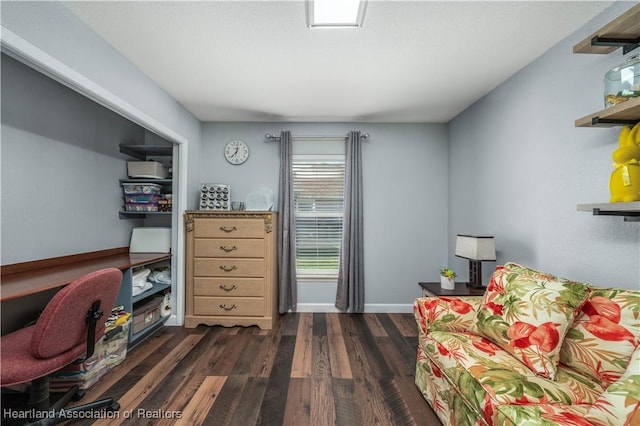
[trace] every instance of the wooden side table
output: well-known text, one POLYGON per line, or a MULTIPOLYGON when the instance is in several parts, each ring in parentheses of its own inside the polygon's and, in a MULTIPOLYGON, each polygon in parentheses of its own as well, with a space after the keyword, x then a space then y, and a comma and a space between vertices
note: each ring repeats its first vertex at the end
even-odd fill
POLYGON ((418 283, 422 290, 422 296, 425 297, 452 296, 462 297, 475 296, 480 296, 484 295, 486 288, 479 289, 468 286, 467 283, 461 283, 455 282, 455 290, 446 290, 441 288, 440 282, 420 282, 418 283))

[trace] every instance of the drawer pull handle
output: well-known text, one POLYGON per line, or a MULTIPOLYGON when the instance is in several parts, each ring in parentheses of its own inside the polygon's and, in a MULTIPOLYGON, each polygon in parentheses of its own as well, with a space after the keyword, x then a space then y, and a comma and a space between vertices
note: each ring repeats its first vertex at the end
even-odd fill
POLYGON ((224 310, 226 311, 230 311, 237 308, 236 304, 229 306, 225 304, 220 304, 219 307, 224 310))
POLYGON ((224 232, 229 233, 230 233, 237 230, 238 229, 234 226, 230 228, 225 226, 221 226, 219 229, 224 232))
POLYGON ((238 268, 234 265, 233 265, 230 267, 225 265, 221 265, 220 268, 221 269, 226 272, 230 272, 236 269, 238 268))
POLYGON ((229 287, 228 288, 226 284, 223 284, 218 287, 224 291, 228 292, 233 290, 237 288, 235 284, 233 284, 229 287))
POLYGON ((236 246, 230 246, 232 247, 226 246, 220 246, 220 249, 228 253, 229 252, 231 252, 238 249, 237 248, 236 246))

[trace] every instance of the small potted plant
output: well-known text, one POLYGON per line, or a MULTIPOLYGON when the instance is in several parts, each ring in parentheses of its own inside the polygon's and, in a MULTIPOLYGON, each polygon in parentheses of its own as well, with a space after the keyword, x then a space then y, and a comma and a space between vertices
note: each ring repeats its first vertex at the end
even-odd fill
POLYGON ((455 278, 457 275, 453 270, 446 266, 441 269, 440 268, 441 284, 441 288, 447 290, 455 290, 455 278))

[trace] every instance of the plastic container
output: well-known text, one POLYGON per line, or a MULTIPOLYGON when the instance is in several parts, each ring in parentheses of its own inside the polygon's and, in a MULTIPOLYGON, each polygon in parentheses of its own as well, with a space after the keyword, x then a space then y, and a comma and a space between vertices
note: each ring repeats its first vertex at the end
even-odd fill
POLYGON ((605 74, 604 83, 604 96, 605 108, 611 107, 618 104, 626 101, 632 98, 640 96, 640 56, 636 55, 631 57, 624 63, 612 69, 605 74))
POLYGON ((169 175, 169 171, 167 167, 160 163, 152 161, 145 161, 139 162, 133 161, 129 161, 127 164, 128 176, 132 178, 141 178, 164 179, 169 175))
POLYGON ((125 194, 125 203, 146 203, 157 204, 161 200, 161 196, 157 194, 125 194))
POLYGON ((155 212, 159 211, 159 207, 157 203, 125 203, 125 211, 134 212, 155 212))
POLYGON ((162 187, 161 185, 150 183, 122 183, 123 189, 125 194, 160 194, 162 187))

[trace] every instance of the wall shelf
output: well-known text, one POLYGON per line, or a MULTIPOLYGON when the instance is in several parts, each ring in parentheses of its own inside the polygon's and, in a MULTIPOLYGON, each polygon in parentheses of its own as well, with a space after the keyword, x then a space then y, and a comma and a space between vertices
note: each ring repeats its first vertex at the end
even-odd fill
POLYGON ((631 125, 640 122, 640 97, 636 97, 611 107, 599 111, 576 120, 575 121, 575 127, 610 127, 624 125, 624 124, 631 125))
POLYGON ((577 44, 573 48, 573 53, 596 54, 608 54, 622 47, 625 54, 638 47, 640 40, 640 3, 630 9, 625 13, 602 27, 597 31, 577 44))
POLYGON ((173 145, 138 145, 120 144, 119 147, 121 153, 128 155, 134 158, 146 161, 148 156, 172 156, 173 152, 173 145))
MULTIPOLYGON (((618 17, 612 20, 590 36, 574 46, 573 53, 601 54, 608 54, 622 47, 624 55, 640 46, 640 4, 637 4, 618 17)), ((575 120, 575 127, 609 127, 627 125, 634 125, 640 122, 640 97, 636 97, 616 105, 575 120)), ((640 201, 635 202, 578 204, 577 210, 600 216, 622 216, 626 222, 640 222, 640 201)))
POLYGON ((625 221, 634 222, 640 222, 640 201, 636 202, 614 203, 602 203, 578 204, 577 209, 579 211, 586 212, 590 212, 595 216, 623 216, 625 221))
POLYGON ((165 186, 166 185, 171 185, 173 181, 172 179, 160 179, 138 178, 128 178, 126 179, 119 179, 120 183, 153 183, 165 186))
MULTIPOLYGON (((134 144, 120 144, 119 147, 121 153, 128 155, 138 160, 147 161, 149 156, 164 156, 171 157, 173 153, 173 145, 156 145, 134 144)), ((150 183, 163 186, 163 192, 172 193, 173 180, 170 178, 163 179, 149 178, 128 178, 119 180, 121 185, 124 183, 128 184, 132 183, 141 184, 150 183)), ((119 219, 144 219, 150 216, 164 216, 171 215, 172 211, 156 211, 152 212, 136 211, 126 211, 123 206, 119 213, 119 219)))
POLYGON ((144 212, 126 211, 120 211, 119 214, 121 219, 143 219, 147 217, 147 215, 160 215, 158 216, 166 215, 170 215, 173 213, 170 211, 144 212))
POLYGON ((117 299, 115 304, 124 306, 125 311, 132 313, 132 325, 129 330, 129 349, 131 349, 162 327, 168 318, 160 316, 157 322, 135 333, 133 331, 133 317, 136 313, 134 306, 136 303, 155 296, 160 296, 165 294, 165 292, 171 292, 171 284, 160 284, 156 283, 149 289, 138 295, 133 296, 133 279, 134 271, 143 268, 147 268, 152 269, 158 267, 168 266, 171 261, 171 254, 158 254, 158 258, 153 261, 145 262, 123 271, 123 282, 117 299))

